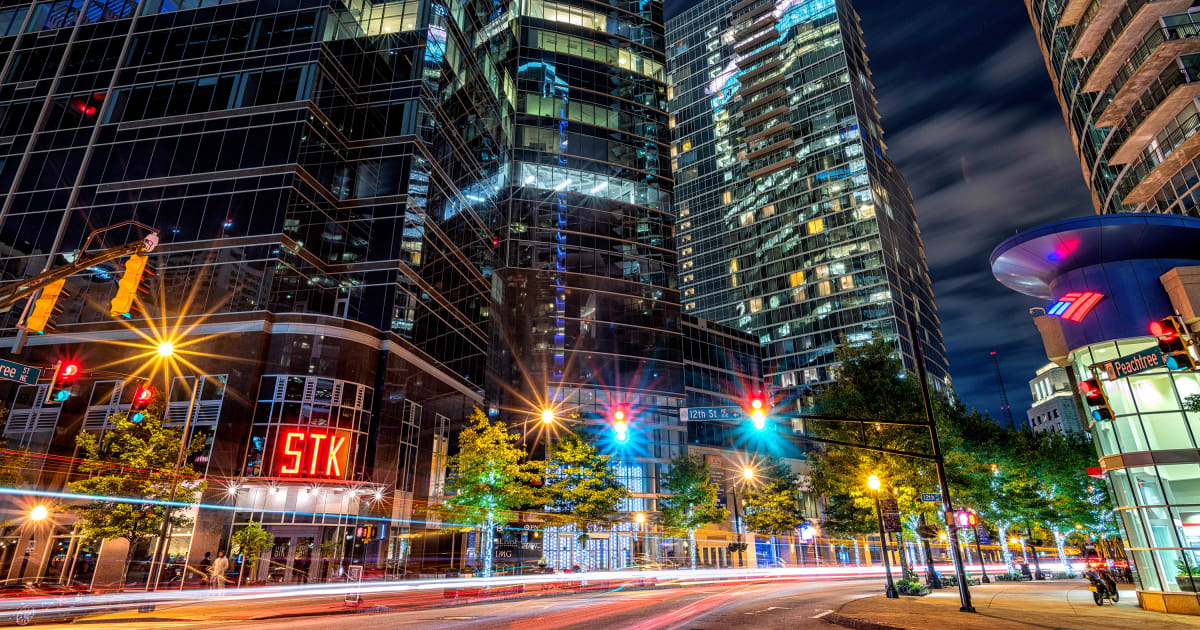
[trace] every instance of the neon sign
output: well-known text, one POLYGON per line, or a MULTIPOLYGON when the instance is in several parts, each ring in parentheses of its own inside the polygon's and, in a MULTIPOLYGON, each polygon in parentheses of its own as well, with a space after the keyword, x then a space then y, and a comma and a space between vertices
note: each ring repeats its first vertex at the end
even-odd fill
POLYGON ((1056 316, 1069 321, 1080 322, 1104 296, 1100 293, 1090 292, 1071 292, 1064 295, 1047 309, 1047 314, 1056 316))
POLYGON ((340 478, 344 477, 348 457, 349 439, 345 434, 333 433, 309 432, 295 430, 286 432, 281 435, 281 446, 276 457, 278 463, 277 474, 281 476, 320 477, 340 478))

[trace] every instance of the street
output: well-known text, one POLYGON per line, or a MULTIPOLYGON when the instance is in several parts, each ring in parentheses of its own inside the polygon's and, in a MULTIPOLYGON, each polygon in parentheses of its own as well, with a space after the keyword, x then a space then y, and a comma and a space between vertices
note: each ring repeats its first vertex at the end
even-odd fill
MULTIPOLYGON (((295 608, 295 602, 259 602, 250 607, 224 607, 210 602, 186 605, 145 614, 125 613, 76 621, 96 629, 179 628, 276 628, 319 629, 341 624, 369 623, 376 628, 418 627, 431 630, 489 628, 585 629, 614 628, 649 630, 687 627, 691 630, 723 630, 734 627, 771 629, 829 627, 819 617, 849 601, 879 593, 879 579, 825 580, 808 579, 706 584, 627 591, 621 590, 582 595, 570 595, 520 599, 453 606, 444 603, 420 604, 408 609, 389 612, 374 610, 391 602, 385 598, 368 598, 354 615, 321 613, 312 616, 264 619, 260 617, 284 615, 295 608)), ((43 625, 49 628, 67 625, 43 625)))

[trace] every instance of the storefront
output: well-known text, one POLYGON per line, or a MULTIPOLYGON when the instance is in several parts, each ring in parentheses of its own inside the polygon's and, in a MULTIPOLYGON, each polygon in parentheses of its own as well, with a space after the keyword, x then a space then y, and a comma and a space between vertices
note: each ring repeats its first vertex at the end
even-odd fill
POLYGON ((1111 416, 1086 417, 1135 570, 1140 606, 1154 611, 1200 614, 1200 568, 1200 413, 1189 411, 1189 397, 1200 395, 1200 371, 1186 366, 1169 370, 1149 324, 1174 315, 1200 340, 1200 220, 1160 215, 1109 215, 1059 222, 1020 234, 1000 245, 992 254, 992 269, 999 282, 1022 293, 1048 300, 1046 307, 1031 311, 1050 360, 1068 369, 1075 389, 1097 383, 1104 393, 1111 416))

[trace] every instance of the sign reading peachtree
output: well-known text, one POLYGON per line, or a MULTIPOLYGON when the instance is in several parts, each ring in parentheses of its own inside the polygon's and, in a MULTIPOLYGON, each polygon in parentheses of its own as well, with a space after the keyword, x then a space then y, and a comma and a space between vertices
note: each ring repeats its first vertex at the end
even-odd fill
POLYGON ((892 498, 886 498, 880 500, 881 511, 885 530, 890 533, 897 533, 902 531, 902 527, 900 513, 896 499, 892 498))
POLYGON ((1110 380, 1132 375, 1145 371, 1166 366, 1164 357, 1157 348, 1150 348, 1132 354, 1123 356, 1101 364, 1103 370, 1107 373, 1110 380))
POLYGON ((41 374, 41 369, 6 360, 0 360, 0 378, 8 380, 16 381, 23 384, 32 385, 36 384, 41 374))

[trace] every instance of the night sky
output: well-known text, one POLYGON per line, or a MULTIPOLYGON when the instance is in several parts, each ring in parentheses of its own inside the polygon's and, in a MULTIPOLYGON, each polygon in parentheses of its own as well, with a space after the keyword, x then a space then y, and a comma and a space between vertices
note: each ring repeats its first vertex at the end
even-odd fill
MULTIPOLYGON (((989 352, 997 351, 1015 422, 1023 423, 1031 398, 1027 382, 1046 360, 1028 309, 1045 303, 1004 289, 992 276, 987 261, 993 248, 1012 234, 1047 222, 1094 213, 1079 165, 1023 4, 1017 1, 988 2, 986 11, 969 10, 961 0, 854 0, 862 24, 890 155, 907 179, 914 195, 956 392, 967 404, 1001 418, 999 393, 989 352)), ((690 4, 685 0, 666 0, 668 16, 690 4)))

